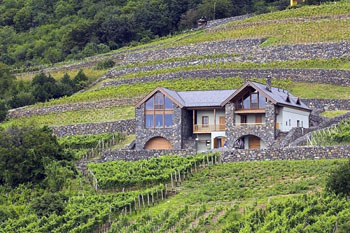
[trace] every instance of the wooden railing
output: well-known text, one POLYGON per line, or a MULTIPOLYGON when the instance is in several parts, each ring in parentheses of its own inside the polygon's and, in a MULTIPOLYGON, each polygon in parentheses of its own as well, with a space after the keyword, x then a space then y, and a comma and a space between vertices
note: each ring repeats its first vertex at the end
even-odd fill
POLYGON ((194 125, 194 130, 193 128, 194 133, 207 133, 215 131, 224 131, 226 130, 226 126, 224 125, 216 124, 218 125, 194 125))

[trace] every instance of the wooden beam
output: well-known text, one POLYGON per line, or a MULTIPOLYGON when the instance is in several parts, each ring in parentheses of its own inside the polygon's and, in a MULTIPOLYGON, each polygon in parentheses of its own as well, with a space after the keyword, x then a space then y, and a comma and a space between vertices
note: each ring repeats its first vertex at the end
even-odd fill
POLYGON ((235 114, 241 114, 256 113, 265 113, 265 109, 243 109, 239 110, 237 110, 236 109, 235 114))
POLYGON ((191 110, 193 111, 193 132, 195 129, 195 110, 191 110))
POLYGON ((214 109, 214 128, 216 131, 216 109, 214 109))

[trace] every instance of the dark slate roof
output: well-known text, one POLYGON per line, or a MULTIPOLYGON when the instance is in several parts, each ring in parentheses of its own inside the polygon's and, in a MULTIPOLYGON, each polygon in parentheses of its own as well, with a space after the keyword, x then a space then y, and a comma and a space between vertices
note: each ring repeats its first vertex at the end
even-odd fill
POLYGON ((259 83, 255 82, 251 82, 255 85, 263 91, 264 91, 264 93, 277 102, 277 104, 289 105, 290 106, 312 110, 305 105, 305 104, 300 101, 300 104, 297 104, 297 102, 298 98, 294 96, 286 90, 274 87, 271 88, 271 91, 268 91, 266 87, 266 85, 259 83), (287 101, 287 97, 289 97, 290 102, 287 101))
MULTIPOLYGON (((198 91, 183 91, 179 92, 167 89, 168 88, 160 88, 164 91, 185 107, 215 107, 219 106, 232 95, 237 91, 235 89, 229 90, 220 90, 198 91)), ((271 91, 267 91, 266 85, 260 83, 254 82, 250 82, 255 86, 260 89, 268 96, 279 104, 310 110, 305 104, 300 101, 300 104, 297 104, 298 98, 289 93, 287 90, 280 89, 272 86, 271 91), (287 97, 289 97, 290 102, 287 101, 287 97)))
POLYGON ((178 92, 164 88, 161 88, 165 91, 172 97, 175 99, 185 107, 204 107, 208 106, 213 107, 221 106, 221 103, 225 100, 237 90, 220 90, 198 91, 184 91, 178 92))

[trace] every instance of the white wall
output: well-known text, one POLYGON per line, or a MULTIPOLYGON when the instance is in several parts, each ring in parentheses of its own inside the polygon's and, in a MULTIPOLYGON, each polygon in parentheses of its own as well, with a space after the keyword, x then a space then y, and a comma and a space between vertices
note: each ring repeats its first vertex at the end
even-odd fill
POLYGON ((291 108, 287 107, 280 108, 280 112, 277 116, 277 121, 279 125, 281 131, 286 132, 290 131, 292 128, 297 127, 297 122, 299 119, 299 127, 309 128, 309 118, 310 112, 291 108))
MULTIPOLYGON (((199 140, 196 140, 197 148, 197 152, 203 152, 208 151, 208 148, 206 142, 208 139, 210 142, 211 138, 211 135, 209 134, 197 134, 196 138, 199 140)), ((213 143, 210 143, 209 148, 210 149, 213 143)))
MULTIPOLYGON (((202 123, 202 116, 208 116, 209 118, 209 123, 210 125, 214 125, 214 110, 198 110, 196 111, 197 121, 197 125, 201 125, 202 123)), ((221 117, 225 117, 225 111, 223 110, 216 110, 216 123, 218 126, 220 122, 219 119, 221 117)))
POLYGON ((212 132, 211 135, 211 149, 214 149, 214 139, 217 137, 226 137, 226 135, 225 131, 219 131, 215 132, 212 132))

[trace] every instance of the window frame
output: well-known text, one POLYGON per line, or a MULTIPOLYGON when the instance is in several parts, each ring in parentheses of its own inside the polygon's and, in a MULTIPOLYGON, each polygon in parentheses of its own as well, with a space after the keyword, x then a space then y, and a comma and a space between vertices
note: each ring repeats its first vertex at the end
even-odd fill
POLYGON ((206 116, 202 116, 202 127, 204 128, 208 128, 209 127, 209 116, 205 115, 206 116), (204 124, 204 119, 208 119, 207 120, 208 123, 206 124, 204 124))
POLYGON ((168 128, 172 128, 174 124, 173 120, 174 118, 174 104, 169 97, 168 97, 164 94, 160 92, 157 92, 145 102, 144 109, 144 127, 148 129, 157 129, 168 128), (146 119, 148 115, 152 115, 153 117, 153 126, 151 127, 147 127, 147 123, 146 119), (158 115, 162 115, 162 126, 157 128, 156 123, 156 116, 158 115), (172 121, 170 126, 166 126, 165 121, 165 115, 172 115, 172 121), (172 108, 166 108, 165 103, 166 97, 170 100, 172 104, 172 108), (152 99, 153 105, 152 109, 147 109, 147 102, 152 99))

